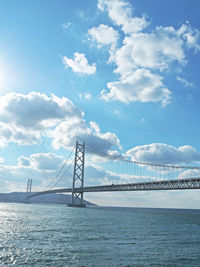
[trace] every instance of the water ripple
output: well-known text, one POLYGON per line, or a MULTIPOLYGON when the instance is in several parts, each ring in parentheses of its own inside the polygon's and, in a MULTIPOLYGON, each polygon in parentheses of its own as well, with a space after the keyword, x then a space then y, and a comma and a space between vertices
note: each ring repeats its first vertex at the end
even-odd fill
POLYGON ((61 206, 26 205, 20 204, 0 204, 0 266, 25 266, 36 267, 51 266, 55 267, 66 266, 84 267, 103 266, 137 266, 169 266, 192 267, 199 266, 200 259, 199 255, 200 247, 200 212, 167 210, 121 209, 78 209, 61 206))

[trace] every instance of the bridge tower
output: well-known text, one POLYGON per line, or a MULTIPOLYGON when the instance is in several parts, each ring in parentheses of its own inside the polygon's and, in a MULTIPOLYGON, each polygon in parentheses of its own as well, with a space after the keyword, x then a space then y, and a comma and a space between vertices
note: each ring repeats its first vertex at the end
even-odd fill
POLYGON ((72 203, 70 204, 68 204, 68 206, 75 207, 83 207, 87 206, 83 203, 83 191, 80 191, 81 188, 82 190, 84 185, 84 170, 85 152, 85 141, 83 144, 79 144, 77 140, 76 145, 75 155, 74 170, 73 176, 72 191, 72 203), (78 188, 79 192, 76 191, 76 188, 78 188))
POLYGON ((27 183, 27 187, 26 196, 25 203, 30 203, 30 196, 32 188, 32 179, 28 179, 27 183))

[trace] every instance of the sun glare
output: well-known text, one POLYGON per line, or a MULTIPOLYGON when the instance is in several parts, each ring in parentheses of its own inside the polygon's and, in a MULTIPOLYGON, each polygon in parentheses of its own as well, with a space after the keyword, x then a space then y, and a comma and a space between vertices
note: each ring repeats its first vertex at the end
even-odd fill
POLYGON ((0 67, 0 86, 5 85, 6 81, 6 74, 5 67, 4 69, 1 65, 0 67))
POLYGON ((7 89, 4 87, 8 86, 9 79, 9 75, 11 77, 10 69, 9 71, 8 68, 4 65, 0 64, 0 90, 4 89, 2 88, 7 89))

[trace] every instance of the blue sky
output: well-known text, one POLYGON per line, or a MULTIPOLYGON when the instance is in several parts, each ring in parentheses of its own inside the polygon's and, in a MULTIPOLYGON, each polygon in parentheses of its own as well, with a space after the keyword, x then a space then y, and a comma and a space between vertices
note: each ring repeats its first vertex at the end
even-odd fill
MULTIPOLYGON (((187 1, 166 1, 146 0, 124 1, 120 0, 50 1, 0 0, 1 5, 0 14, 1 19, 0 30, 0 170, 0 180, 1 192, 24 191, 27 179, 32 178, 36 189, 40 190, 47 185, 71 150, 76 140, 85 141, 88 146, 96 144, 96 148, 104 152, 113 154, 120 153, 132 160, 171 164, 191 164, 198 165, 200 161, 199 133, 200 129, 199 117, 200 105, 199 81, 200 43, 200 23, 198 11, 200 7, 200 2, 195 0, 187 1)), ((88 194, 86 198, 99 204, 109 205, 178 207, 199 208, 199 191, 189 192, 157 192, 102 194, 88 194)), ((100 174, 93 157, 93 179, 100 174)), ((91 184, 98 182, 90 178, 91 184)))

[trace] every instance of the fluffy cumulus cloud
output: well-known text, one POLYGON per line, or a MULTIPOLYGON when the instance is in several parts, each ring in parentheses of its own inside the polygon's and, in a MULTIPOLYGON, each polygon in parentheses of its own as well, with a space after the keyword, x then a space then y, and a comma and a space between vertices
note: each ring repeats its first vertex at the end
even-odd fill
POLYGON ((88 61, 84 53, 80 53, 76 52, 75 54, 74 52, 74 59, 69 58, 65 56, 63 58, 63 64, 64 64, 66 68, 71 68, 74 72, 79 73, 90 75, 95 73, 96 71, 96 66, 94 62, 92 65, 89 65, 88 61))
POLYGON ((100 131, 99 127, 96 123, 92 122, 91 121, 89 127, 86 123, 84 119, 75 119, 73 120, 64 121, 58 125, 52 133, 52 136, 54 136, 53 142, 53 146, 56 148, 74 146, 74 145, 77 139, 81 142, 85 142, 87 147, 87 148, 92 149, 94 148, 103 152, 110 152, 108 151, 115 147, 120 148, 120 143, 119 139, 116 135, 116 134, 110 132, 102 133, 100 131))
POLYGON ((20 156, 18 159, 18 165, 22 167, 30 167, 36 170, 45 171, 55 171, 59 169, 63 162, 63 158, 53 153, 34 153, 28 158, 24 156, 20 156))
POLYGON ((151 73, 149 70, 143 69, 138 69, 128 76, 122 77, 119 81, 113 82, 108 83, 107 85, 109 92, 102 90, 101 94, 103 99, 107 101, 110 100, 120 100, 121 102, 128 103, 137 101, 144 102, 162 102, 163 106, 167 105, 170 100, 171 93, 163 84, 161 75, 151 73))
POLYGON ((192 48, 197 52, 199 49, 200 51, 199 37, 200 39, 200 31, 197 29, 191 27, 188 21, 184 24, 178 29, 177 33, 183 40, 184 38, 185 43, 188 48, 192 48))
POLYGON ((140 31, 148 25, 148 23, 145 17, 133 17, 133 9, 128 2, 123 1, 119 0, 99 0, 98 3, 98 8, 102 11, 107 11, 109 16, 113 22, 115 24, 122 27, 122 29, 124 33, 129 34, 140 31))
POLYGON ((18 165, 21 166, 26 167, 30 167, 31 165, 30 159, 24 156, 20 156, 18 159, 18 165))
POLYGON ((98 45, 97 47, 100 48, 106 45, 111 45, 111 48, 114 49, 115 49, 117 43, 118 37, 118 32, 111 27, 107 26, 109 25, 100 24, 98 27, 94 27, 90 29, 89 29, 88 33, 91 38, 92 41, 96 41, 98 45))
POLYGON ((0 97, 0 144, 4 145, 9 142, 15 142, 21 144, 32 144, 37 143, 40 138, 50 129, 56 125, 62 120, 71 119, 76 117, 80 117, 83 115, 82 111, 73 105, 73 104, 67 97, 59 98, 52 94, 49 98, 47 95, 34 92, 32 92, 26 95, 24 94, 10 93, 4 96, 0 97))
MULTIPOLYGON (((54 95, 48 97, 47 95, 34 92, 32 92, 26 95, 24 94, 10 93, 0 98, 0 144, 5 145, 10 142, 14 142, 23 145, 29 145, 37 143, 41 141, 43 137, 48 137, 52 139, 54 147, 58 148, 62 147, 66 148, 74 146, 76 140, 86 143, 90 147, 94 145, 102 149, 106 152, 111 149, 116 148, 120 148, 120 143, 118 138, 115 134, 110 132, 102 133, 97 123, 91 121, 88 126, 84 118, 84 113, 71 102, 68 98, 64 97, 60 98, 54 95)), ((30 160, 23 157, 19 159, 21 165, 25 166, 29 166, 30 160)), ((36 160, 36 153, 34 157, 36 160)))
MULTIPOLYGON (((115 27, 120 27, 124 34, 120 36, 123 38, 121 47, 116 46, 117 37, 120 38, 119 32, 106 25, 100 25, 88 31, 91 36, 91 40, 97 42, 97 47, 99 48, 112 43, 112 49, 107 50, 110 53, 108 62, 114 64, 114 72, 119 75, 119 80, 107 83, 107 90, 103 89, 101 93, 103 99, 107 101, 116 100, 126 103, 137 101, 144 102, 161 102, 163 106, 169 103, 172 95, 171 89, 164 86, 164 71, 174 70, 177 66, 184 66, 187 62, 186 51, 190 49, 196 52, 200 50, 199 39, 200 41, 200 31, 194 28, 187 22, 178 28, 171 26, 166 27, 160 26, 151 31, 144 31, 149 24, 146 16, 140 17, 135 16, 133 7, 127 1, 119 0, 98 0, 98 6, 99 10, 107 13, 115 27), (107 35, 111 36, 110 43, 107 35)), ((186 81, 183 77, 180 81, 182 82, 186 81)))
POLYGON ((31 177, 33 180, 33 186, 32 191, 38 191, 43 190, 50 182, 54 182, 63 175, 63 178, 58 185, 58 186, 62 187, 63 186, 67 187, 71 186, 72 178, 72 169, 71 167, 67 173, 66 170, 67 166, 68 168, 68 164, 64 167, 57 178, 56 176, 61 166, 63 166, 64 158, 60 156, 53 153, 35 153, 27 157, 22 155, 18 159, 18 164, 10 166, 4 165, 0 165, 0 179, 1 187, 4 192, 19 191, 26 191, 27 177, 31 177), (65 175, 62 174, 65 173, 65 175))
POLYGON ((186 170, 180 173, 178 177, 180 179, 195 178, 200 178, 200 169, 188 169, 190 170, 186 170))
POLYGON ((32 92, 26 95, 24 94, 10 93, 4 96, 0 97, 0 122, 12 124, 13 121, 16 126, 25 128, 26 129, 39 129, 48 125, 55 125, 56 121, 61 119, 74 117, 81 116, 82 112, 76 107, 73 104, 69 99, 65 97, 60 98, 52 94, 49 98, 47 95, 35 92, 32 92))
POLYGON ((177 164, 186 163, 184 164, 193 163, 200 163, 200 155, 197 151, 196 149, 189 145, 181 146, 177 148, 173 146, 161 143, 155 143, 141 146, 137 146, 127 151, 127 156, 128 156, 134 161, 150 163, 157 164, 177 164))
POLYGON ((185 63, 184 45, 184 41, 178 33, 173 27, 166 28, 162 27, 158 27, 154 33, 147 33, 141 32, 133 34, 124 38, 123 42, 123 46, 117 50, 114 59, 114 61, 117 67, 115 71, 116 72, 122 75, 126 75, 126 74, 131 72, 138 68, 148 68, 153 70, 157 70, 161 71, 169 67, 171 62, 177 62, 181 64, 185 63), (126 61, 129 61, 126 67, 126 61))

